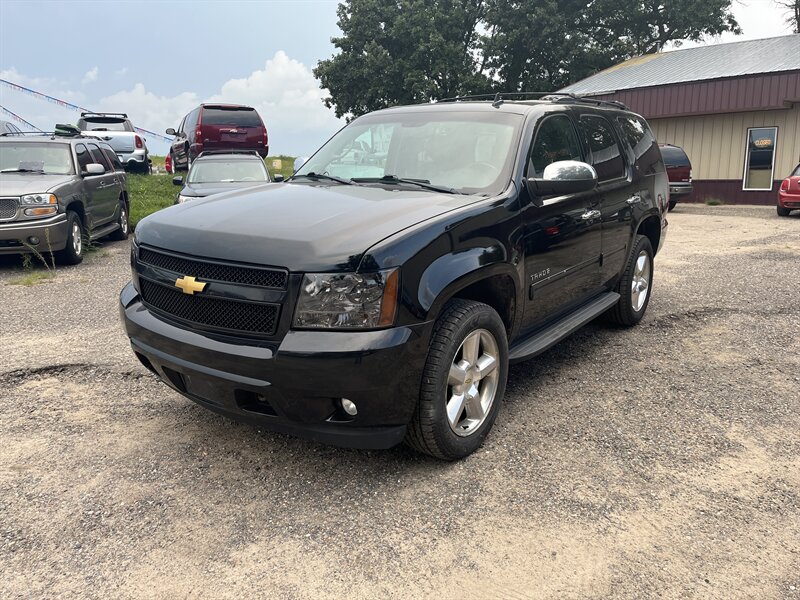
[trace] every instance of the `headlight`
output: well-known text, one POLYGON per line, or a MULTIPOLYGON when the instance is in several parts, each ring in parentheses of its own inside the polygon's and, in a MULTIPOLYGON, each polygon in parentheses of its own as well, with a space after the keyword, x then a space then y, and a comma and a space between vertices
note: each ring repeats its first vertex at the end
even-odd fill
POLYGON ((56 205, 57 201, 56 196, 52 194, 31 194, 29 195, 25 195, 21 197, 20 202, 23 205, 39 206, 44 205, 56 205))
POLYGON ((294 327, 301 328, 349 329, 371 329, 391 326, 394 322, 396 313, 399 288, 399 272, 396 268, 374 273, 365 274, 347 273, 325 274, 305 274, 294 318, 294 327))
POLYGON ((186 196, 178 194, 178 203, 182 203, 196 199, 196 197, 190 196, 186 196))

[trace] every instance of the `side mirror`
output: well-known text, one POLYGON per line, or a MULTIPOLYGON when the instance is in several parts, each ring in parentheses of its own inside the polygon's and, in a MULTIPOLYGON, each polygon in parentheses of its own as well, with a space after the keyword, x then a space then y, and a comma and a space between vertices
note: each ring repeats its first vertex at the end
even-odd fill
POLYGON ((277 174, 273 176, 273 182, 283 182, 284 180, 284 176, 281 174, 277 174))
POLYGON ((566 160, 552 163, 545 167, 542 178, 527 178, 526 182, 529 192, 538 197, 563 195, 591 191, 597 184, 597 173, 591 165, 580 161, 566 160))
POLYGON ((88 175, 103 175, 106 171, 104 166, 98 163, 91 163, 86 165, 85 174, 88 175))
POLYGON ((295 172, 299 170, 308 160, 309 157, 297 157, 294 162, 294 170, 295 172))
POLYGON ((172 178, 172 183, 177 186, 182 186, 183 184, 183 177, 181 176, 176 176, 172 178))
POLYGON ((176 132, 174 128, 169 128, 164 132, 168 135, 176 136, 176 132))

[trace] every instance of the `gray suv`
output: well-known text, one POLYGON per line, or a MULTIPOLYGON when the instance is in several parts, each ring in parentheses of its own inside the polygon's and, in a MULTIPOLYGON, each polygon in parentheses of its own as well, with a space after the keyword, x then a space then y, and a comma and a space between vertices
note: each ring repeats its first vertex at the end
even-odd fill
POLYGON ((26 253, 54 255, 60 264, 76 264, 82 261, 87 242, 109 235, 114 239, 126 239, 128 235, 129 202, 126 175, 116 154, 106 142, 79 135, 36 134, 32 135, 0 135, 0 255, 26 253))

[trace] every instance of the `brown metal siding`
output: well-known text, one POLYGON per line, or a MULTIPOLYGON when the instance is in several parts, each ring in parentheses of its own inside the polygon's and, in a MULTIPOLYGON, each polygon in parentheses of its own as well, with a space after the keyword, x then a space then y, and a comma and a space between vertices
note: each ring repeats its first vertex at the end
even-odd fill
POLYGON ((611 99, 621 101, 631 109, 649 119, 656 118, 748 111, 769 110, 787 108, 790 102, 800 102, 800 70, 724 79, 633 89, 596 97, 600 99, 611 99))

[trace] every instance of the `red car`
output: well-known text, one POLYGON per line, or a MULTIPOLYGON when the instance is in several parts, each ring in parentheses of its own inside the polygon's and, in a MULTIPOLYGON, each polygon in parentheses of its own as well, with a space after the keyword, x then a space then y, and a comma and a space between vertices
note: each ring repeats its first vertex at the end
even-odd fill
POLYGON ((676 206, 679 196, 691 194, 693 190, 692 181, 692 168, 691 163, 686 153, 681 147, 668 144, 659 144, 662 155, 668 176, 669 182, 670 199, 669 204, 669 211, 672 211, 676 206))
POLYGON ((792 210, 800 210, 800 165, 799 163, 792 173, 787 178, 783 180, 779 188, 777 208, 777 214, 780 216, 788 216, 792 210))
POLYGON ((188 170, 191 163, 201 152, 216 150, 245 150, 256 151, 264 159, 268 154, 268 137, 267 130, 258 112, 252 107, 240 105, 214 104, 202 104, 184 117, 177 131, 172 128, 167 129, 166 134, 176 136, 170 148, 170 154, 173 171, 188 170))

